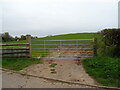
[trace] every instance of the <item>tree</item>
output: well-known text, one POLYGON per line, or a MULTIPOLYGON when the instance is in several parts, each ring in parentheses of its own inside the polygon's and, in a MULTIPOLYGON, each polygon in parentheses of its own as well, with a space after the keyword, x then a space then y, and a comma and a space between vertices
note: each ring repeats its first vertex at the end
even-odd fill
POLYGON ((20 40, 26 40, 26 36, 22 35, 21 36, 20 40))
POLYGON ((19 39, 16 35, 15 37, 15 41, 19 40, 19 39))
POLYGON ((4 32, 6 33, 1 34, 2 40, 4 42, 10 41, 14 41, 14 38, 11 36, 10 36, 8 32, 4 32))

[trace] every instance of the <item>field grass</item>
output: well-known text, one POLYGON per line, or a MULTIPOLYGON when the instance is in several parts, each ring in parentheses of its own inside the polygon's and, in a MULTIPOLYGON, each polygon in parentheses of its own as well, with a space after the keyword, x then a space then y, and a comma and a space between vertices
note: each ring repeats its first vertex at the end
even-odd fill
POLYGON ((101 84, 105 86, 111 86, 120 87, 120 76, 119 78, 120 74, 120 68, 119 66, 120 58, 104 57, 93 57, 95 58, 90 58, 86 59, 83 61, 84 67, 87 73, 94 78, 101 84))
POLYGON ((35 64, 41 63, 42 62, 38 59, 34 59, 24 58, 3 58, 1 64, 2 62, 2 67, 8 69, 17 71, 21 70, 26 67, 30 65, 35 64))
MULTIPOLYGON (((68 34, 58 35, 45 37, 41 38, 33 39, 31 40, 59 40, 72 39, 93 39, 96 35, 96 33, 77 33, 73 34, 68 34)), ((26 43, 26 40, 21 40, 23 41, 16 41, 6 42, 2 42, 7 44, 12 43, 26 43)))

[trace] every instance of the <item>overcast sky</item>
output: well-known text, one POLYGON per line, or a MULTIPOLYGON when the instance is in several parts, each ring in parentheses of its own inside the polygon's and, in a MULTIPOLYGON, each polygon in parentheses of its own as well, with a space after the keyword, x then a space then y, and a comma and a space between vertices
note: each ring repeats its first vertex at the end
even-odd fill
POLYGON ((0 28, 2 31, 0 32, 8 32, 12 35, 14 36, 24 34, 28 34, 40 36, 50 35, 68 33, 72 33, 91 32, 96 32, 106 28, 117 28, 118 26, 118 1, 120 0, 0 0, 0 28))

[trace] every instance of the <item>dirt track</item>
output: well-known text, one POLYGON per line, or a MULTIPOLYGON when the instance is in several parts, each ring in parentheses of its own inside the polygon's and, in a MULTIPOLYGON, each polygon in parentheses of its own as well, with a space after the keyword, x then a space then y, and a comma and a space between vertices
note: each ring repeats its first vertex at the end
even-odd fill
POLYGON ((57 47, 59 48, 55 50, 51 50, 49 55, 47 57, 43 58, 43 62, 45 63, 41 64, 36 64, 28 67, 20 71, 31 75, 38 76, 42 77, 41 76, 45 77, 50 78, 61 80, 76 82, 82 83, 85 84, 94 85, 98 85, 98 83, 86 73, 81 62, 82 58, 82 57, 79 56, 87 55, 85 54, 87 53, 83 54, 75 52, 72 50, 69 49, 72 47, 68 47, 68 49, 61 49, 64 47, 57 47), (56 66, 52 67, 49 66, 52 64, 56 64, 56 66), (73 51, 72 53, 67 51, 73 51), (65 59, 65 58, 69 58, 70 59, 65 59), (72 58, 76 58, 77 59, 72 59, 72 58))

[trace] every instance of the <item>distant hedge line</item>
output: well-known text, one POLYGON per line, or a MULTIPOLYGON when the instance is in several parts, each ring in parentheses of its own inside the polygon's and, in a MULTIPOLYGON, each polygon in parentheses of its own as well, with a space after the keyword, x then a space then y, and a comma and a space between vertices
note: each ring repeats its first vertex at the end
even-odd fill
MULTIPOLYGON (((26 40, 26 35, 21 35, 20 37, 16 36, 14 37, 9 34, 9 32, 5 32, 5 33, 0 34, 0 36, 2 40, 2 42, 17 41, 22 40, 26 40)), ((33 37, 33 36, 30 37, 33 39, 37 38, 37 36, 33 37)))

